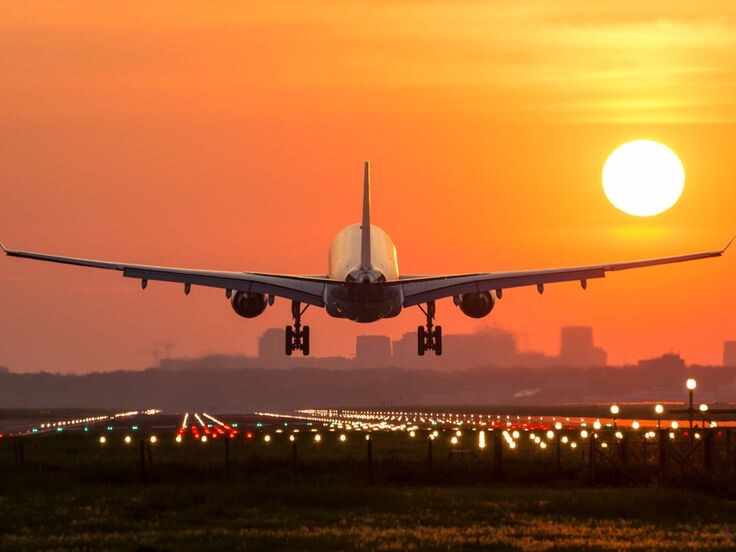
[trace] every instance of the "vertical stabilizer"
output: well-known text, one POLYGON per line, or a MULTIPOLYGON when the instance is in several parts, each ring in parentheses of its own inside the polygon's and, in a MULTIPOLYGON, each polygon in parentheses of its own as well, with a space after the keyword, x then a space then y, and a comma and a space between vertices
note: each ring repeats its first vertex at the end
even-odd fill
POLYGON ((362 222, 361 228, 362 232, 361 237, 361 268, 364 270, 369 270, 372 268, 371 259, 371 241, 370 204, 370 164, 367 160, 364 165, 363 209, 362 222))

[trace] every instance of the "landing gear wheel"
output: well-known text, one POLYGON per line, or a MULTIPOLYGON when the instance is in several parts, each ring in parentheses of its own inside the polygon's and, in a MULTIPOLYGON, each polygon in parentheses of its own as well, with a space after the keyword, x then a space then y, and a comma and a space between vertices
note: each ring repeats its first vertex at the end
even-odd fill
POLYGON ((442 356, 442 326, 436 326, 434 330, 434 350, 436 356, 442 356))
POLYGON ((294 334, 292 326, 285 326, 285 353, 287 356, 291 356, 293 351, 293 346, 294 334))
POLYGON ((418 356, 424 356, 425 350, 426 334, 424 326, 418 326, 417 334, 418 336, 418 356))
POLYGON ((304 326, 302 330, 302 352, 304 356, 309 356, 310 352, 310 326, 304 326))

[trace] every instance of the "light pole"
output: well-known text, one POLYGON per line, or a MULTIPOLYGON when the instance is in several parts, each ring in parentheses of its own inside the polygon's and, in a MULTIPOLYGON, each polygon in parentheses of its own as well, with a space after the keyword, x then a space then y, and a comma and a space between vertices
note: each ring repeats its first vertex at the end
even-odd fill
POLYGON ((664 408, 662 404, 659 404, 655 405, 655 412, 657 415, 657 430, 661 429, 661 416, 664 410, 664 408))
POLYGON ((693 404, 693 399, 694 391, 697 385, 696 380, 692 378, 688 378, 686 382, 686 386, 688 390, 689 398, 688 419, 689 417, 689 429, 692 433, 693 425, 693 415, 694 411, 693 404))
POLYGON ((616 427, 616 420, 618 413, 619 415, 620 410, 618 406, 614 404, 610 406, 610 410, 613 420, 613 429, 615 433, 616 427))

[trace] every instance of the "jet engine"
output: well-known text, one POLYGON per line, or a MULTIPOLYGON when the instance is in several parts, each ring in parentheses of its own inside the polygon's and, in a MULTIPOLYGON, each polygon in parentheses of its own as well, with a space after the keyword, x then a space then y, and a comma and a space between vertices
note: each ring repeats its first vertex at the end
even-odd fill
POLYGON ((250 293, 242 291, 237 291, 232 297, 230 301, 233 309, 239 316, 247 318, 254 318, 262 314, 270 303, 265 294, 257 293, 250 293))
POLYGON ((481 318, 486 316, 493 310, 495 303, 495 299, 493 293, 488 291, 477 293, 472 293, 460 295, 454 298, 455 303, 465 315, 474 318, 481 318))

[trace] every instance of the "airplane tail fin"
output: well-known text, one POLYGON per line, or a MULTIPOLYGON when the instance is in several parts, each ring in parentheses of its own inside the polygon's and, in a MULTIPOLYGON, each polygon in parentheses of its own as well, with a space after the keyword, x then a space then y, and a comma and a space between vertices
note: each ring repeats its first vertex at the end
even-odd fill
POLYGON ((368 270, 372 269, 371 256, 371 237, 370 208, 370 164, 367 160, 364 164, 364 179, 363 202, 363 210, 361 230, 361 269, 368 270))

